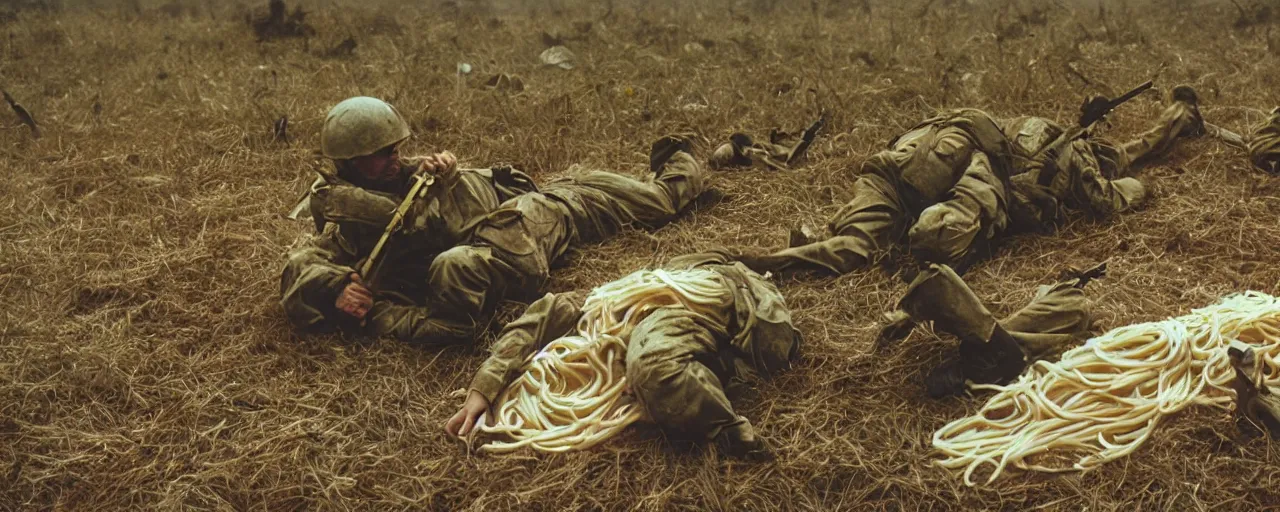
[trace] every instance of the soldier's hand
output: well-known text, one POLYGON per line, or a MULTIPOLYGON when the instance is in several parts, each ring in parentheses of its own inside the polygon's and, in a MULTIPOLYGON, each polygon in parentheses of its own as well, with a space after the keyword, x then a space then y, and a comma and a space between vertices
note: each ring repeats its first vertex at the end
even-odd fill
POLYGON ((468 394, 467 398, 460 410, 455 413, 445 424, 445 431, 450 435, 459 437, 468 435, 478 424, 478 419, 487 409, 489 405, 488 400, 477 391, 471 390, 468 394))
POLYGON ((371 291, 365 286, 358 274, 352 273, 351 280, 336 299, 335 306, 338 310, 357 319, 363 320, 373 305, 373 296, 371 291))
POLYGON ((425 159, 422 164, 423 170, 433 175, 445 175, 451 173, 456 170, 457 162, 456 156, 447 150, 430 156, 425 159))

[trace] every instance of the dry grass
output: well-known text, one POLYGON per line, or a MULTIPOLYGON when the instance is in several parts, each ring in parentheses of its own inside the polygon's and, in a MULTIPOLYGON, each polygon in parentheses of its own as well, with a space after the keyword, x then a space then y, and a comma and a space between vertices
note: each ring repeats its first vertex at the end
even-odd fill
MULTIPOLYGON (((1102 20, 1094 3, 1043 4, 1046 22, 1038 25, 1030 5, 938 0, 919 18, 923 2, 847 2, 815 0, 762 12, 772 2, 707 0, 693 5, 622 0, 603 22, 606 4, 559 0, 532 7, 472 2, 307 4, 317 37, 257 43, 244 17, 252 8, 219 2, 98 2, 99 8, 24 12, 3 24, 2 85, 33 112, 46 135, 37 141, 6 111, 0 141, 5 178, 0 184, 0 509, 182 508, 245 509, 926 509, 1254 510, 1280 503, 1280 450, 1266 438, 1237 439, 1228 412, 1198 409, 1169 420, 1137 454, 1085 475, 1014 474, 988 489, 973 490, 929 463, 932 430, 977 408, 977 400, 928 401, 919 375, 953 349, 950 342, 921 331, 882 354, 870 351, 877 318, 905 288, 899 279, 879 271, 782 283, 807 342, 799 368, 737 399, 743 412, 778 445, 779 461, 756 466, 718 459, 711 450, 670 445, 653 428, 637 427, 595 452, 558 456, 476 457, 442 435, 441 425, 459 403, 448 394, 466 384, 484 350, 421 351, 395 342, 300 338, 290 333, 275 302, 282 256, 309 228, 282 218, 321 162, 314 157, 321 118, 330 105, 354 93, 384 96, 408 114, 417 132, 411 150, 452 149, 470 165, 510 162, 546 180, 574 163, 642 173, 647 142, 669 131, 693 130, 707 148, 733 131, 802 126, 827 107, 833 117, 807 168, 784 174, 756 171, 717 175, 727 200, 653 234, 632 233, 574 256, 551 285, 556 290, 584 289, 689 250, 714 246, 779 247, 793 224, 820 224, 845 200, 859 161, 937 107, 974 106, 1005 116, 1031 112, 1068 121, 1085 92, 1116 93, 1159 72, 1158 86, 1197 85, 1209 119, 1240 130, 1280 100, 1280 73, 1265 24, 1234 28, 1240 15, 1228 1, 1111 1, 1102 20), (572 72, 538 67, 542 30, 563 36, 581 62, 572 72), (529 88, 514 97, 474 87, 497 71, 520 74, 529 88), (359 43, 353 56, 332 59, 322 55, 350 35, 359 43), (288 114, 292 143, 273 142, 270 123, 288 114), (462 60, 477 68, 459 88, 454 66, 462 60), (689 42, 704 42, 706 52, 684 50, 689 42)), ((1092 289, 1104 327, 1176 315, 1247 287, 1274 293, 1280 274, 1279 184, 1250 170, 1242 154, 1199 140, 1148 172, 1159 194, 1152 206, 1109 222, 1075 220, 1053 237, 1019 237, 970 273, 971 284, 1001 312, 1011 311, 1061 267, 1111 259, 1111 276, 1092 289)), ((1154 93, 1121 108, 1109 133, 1120 138, 1138 133, 1161 109, 1154 93)))

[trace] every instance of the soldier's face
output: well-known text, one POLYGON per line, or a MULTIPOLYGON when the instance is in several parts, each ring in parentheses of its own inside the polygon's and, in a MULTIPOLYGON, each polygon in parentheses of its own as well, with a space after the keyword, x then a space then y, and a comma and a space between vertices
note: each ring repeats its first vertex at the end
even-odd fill
POLYGON ((375 183, 387 183, 395 181, 399 176, 401 169, 399 160, 398 147, 393 145, 370 155, 355 158, 350 161, 351 168, 355 170, 362 178, 375 183))

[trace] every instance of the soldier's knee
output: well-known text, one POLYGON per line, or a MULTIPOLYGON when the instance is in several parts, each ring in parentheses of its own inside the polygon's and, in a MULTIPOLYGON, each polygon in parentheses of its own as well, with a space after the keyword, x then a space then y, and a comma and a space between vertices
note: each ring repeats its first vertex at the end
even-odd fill
POLYGON ((432 262, 429 271, 433 286, 450 283, 459 279, 465 279, 469 280, 486 273, 482 271, 486 261, 491 257, 491 249, 487 247, 467 246, 457 246, 437 255, 432 262), (442 282, 436 283, 438 278, 443 278, 442 282))
POLYGON ((689 152, 680 151, 671 156, 666 165, 669 170, 673 170, 682 171, 687 173, 700 174, 702 170, 702 166, 698 162, 689 152))
POLYGON ((492 260, 491 249, 487 247, 467 246, 458 246, 450 249, 438 255, 432 262, 429 273, 430 292, 438 301, 458 310, 474 314, 478 314, 484 305, 486 295, 492 283, 490 268, 492 260))
POLYGON ((936 205, 925 210, 909 231, 908 238, 911 251, 917 258, 929 263, 948 263, 960 261, 973 245, 977 238, 980 227, 978 223, 969 218, 941 205, 936 205))
POLYGON ((1139 207, 1144 203, 1147 197, 1147 190, 1143 182, 1135 178, 1128 177, 1098 183, 1090 193, 1090 213, 1098 217, 1107 217, 1139 207))
POLYGON ((667 162, 663 172, 656 180, 666 184, 666 188, 675 211, 682 210, 691 203, 706 190, 706 181, 703 168, 691 154, 684 152, 678 152, 667 162))

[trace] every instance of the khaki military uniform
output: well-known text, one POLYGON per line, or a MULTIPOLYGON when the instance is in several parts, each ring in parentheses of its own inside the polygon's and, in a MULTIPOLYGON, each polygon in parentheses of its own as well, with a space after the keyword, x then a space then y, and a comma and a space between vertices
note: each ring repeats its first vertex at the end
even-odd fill
MULTIPOLYGON (((950 384, 930 382, 931 394, 942 395, 950 393, 933 391, 934 386, 955 388, 966 380, 978 383, 1005 383, 1019 375, 1029 363, 1055 355, 1065 348, 1087 338, 1091 324, 1090 303, 1083 291, 1084 286, 1090 279, 1102 276, 1100 272, 1084 277, 1072 277, 1051 285, 1040 286, 1029 304, 1004 319, 997 319, 958 275, 948 266, 935 264, 917 276, 898 305, 899 313, 906 316, 895 320, 910 327, 919 322, 932 322, 935 330, 955 335, 961 342, 959 359, 950 365, 945 365, 933 374, 929 379, 951 379, 950 384), (955 375, 937 377, 949 371, 955 375)), ((908 331, 900 326, 891 326, 902 336, 908 331)))
MULTIPOLYGON (((729 263, 713 254, 679 257, 669 268, 706 268, 720 275, 733 299, 703 315, 681 307, 662 308, 648 314, 632 331, 624 361, 629 388, 652 421, 678 435, 711 440, 722 434, 741 437, 751 430, 749 421, 735 413, 725 392, 726 383, 769 375, 788 368, 798 354, 801 337, 793 325, 785 300, 773 284, 741 265, 729 263)), ((504 388, 517 377, 524 360, 550 342, 571 333, 581 315, 578 303, 566 295, 548 294, 531 305, 522 316, 505 327, 492 348, 492 352, 473 379, 470 388, 493 403, 504 388)))
POLYGON ((1246 141, 1248 151, 1251 162, 1255 167, 1270 174, 1280 174, 1280 106, 1272 110, 1268 118, 1254 128, 1253 132, 1246 141))
POLYGON ((1029 224, 1055 222, 1061 215, 1061 207, 1085 212, 1096 217, 1106 217, 1130 210, 1144 203, 1148 196, 1145 185, 1134 176, 1140 167, 1168 154, 1180 139, 1199 135, 1202 126, 1198 109, 1193 105, 1183 102, 1174 102, 1162 112, 1157 124, 1135 139, 1119 145, 1101 137, 1091 137, 1074 140, 1053 162, 1057 172, 1045 176, 1046 169, 1030 158, 1064 132, 1063 128, 1046 119, 1034 117, 1016 118, 1005 124, 1004 133, 1011 140, 1017 174, 1012 178, 1015 194, 1036 215, 1029 224))
POLYGON ((944 263, 963 269, 987 253, 996 238, 1010 232, 1036 229, 1059 218, 1060 207, 1076 208, 1105 216, 1132 208, 1146 199, 1145 187, 1129 175, 1136 166, 1167 152, 1179 138, 1194 134, 1200 116, 1193 106, 1177 101, 1162 114, 1159 125, 1132 142, 1117 146, 1100 140, 1076 140, 1054 160, 1059 170, 1050 180, 1041 180, 1041 170, 1030 158, 1062 132, 1062 128, 1041 118, 1021 118, 1002 124, 977 109, 958 110, 924 121, 893 141, 888 149, 870 157, 862 166, 862 174, 854 185, 854 198, 836 213, 828 224, 829 238, 795 246, 769 255, 741 258, 756 271, 807 269, 842 274, 865 266, 878 254, 904 241, 917 260, 944 263))
POLYGON ((1020 346, 1030 362, 1053 354, 1060 348, 1086 337, 1091 322, 1090 303, 1083 291, 1081 278, 1070 278, 1051 285, 1041 285, 1030 303, 1008 317, 999 320, 986 308, 963 280, 948 266, 935 264, 917 276, 899 303, 899 308, 907 313, 917 322, 932 321, 937 330, 951 334, 963 340, 975 340, 983 342, 990 340, 997 325, 1006 330, 1020 346))
MULTIPOLYGON (((426 344, 469 342, 490 319, 499 302, 506 299, 528 300, 545 284, 551 269, 573 245, 605 240, 627 225, 653 229, 666 224, 687 208, 704 189, 704 171, 688 153, 676 153, 658 176, 640 180, 610 172, 594 171, 559 180, 539 189, 522 172, 507 170, 459 171, 457 178, 437 179, 424 199, 417 201, 406 217, 404 231, 390 239, 373 283, 368 283, 377 296, 363 331, 426 344)), ((292 323, 301 328, 356 328, 346 316, 335 309, 334 302, 359 261, 367 257, 401 198, 346 186, 332 186, 314 192, 312 210, 336 223, 314 242, 291 253, 282 278, 282 303, 292 323), (337 198, 350 196, 365 200, 338 202, 342 207, 330 206, 337 198)))
POLYGON ((862 165, 862 174, 854 185, 854 198, 837 212, 828 225, 831 236, 825 240, 790 248, 768 256, 743 259, 755 270, 817 269, 840 274, 865 266, 876 253, 887 250, 906 236, 912 249, 926 255, 936 253, 945 261, 961 259, 979 245, 1008 229, 1007 206, 1009 202, 1010 149, 997 124, 985 113, 970 109, 957 111, 927 120, 893 141, 889 149, 873 155, 862 165))
MULTIPOLYGON (((282 305, 291 323, 300 329, 325 330, 341 327, 349 319, 335 309, 336 298, 350 281, 348 276, 364 262, 383 233, 407 190, 375 191, 355 186, 328 174, 315 182, 310 192, 309 205, 320 235, 290 252, 282 276, 282 305)), ((476 224, 511 199, 537 190, 531 179, 519 171, 500 169, 464 169, 446 176, 440 176, 407 217, 403 233, 390 240, 384 249, 377 276, 366 276, 366 284, 383 296, 399 295, 404 300, 424 297, 428 270, 434 256, 469 240, 476 224)), ((416 171, 416 166, 407 166, 403 172, 406 176, 416 171)))

